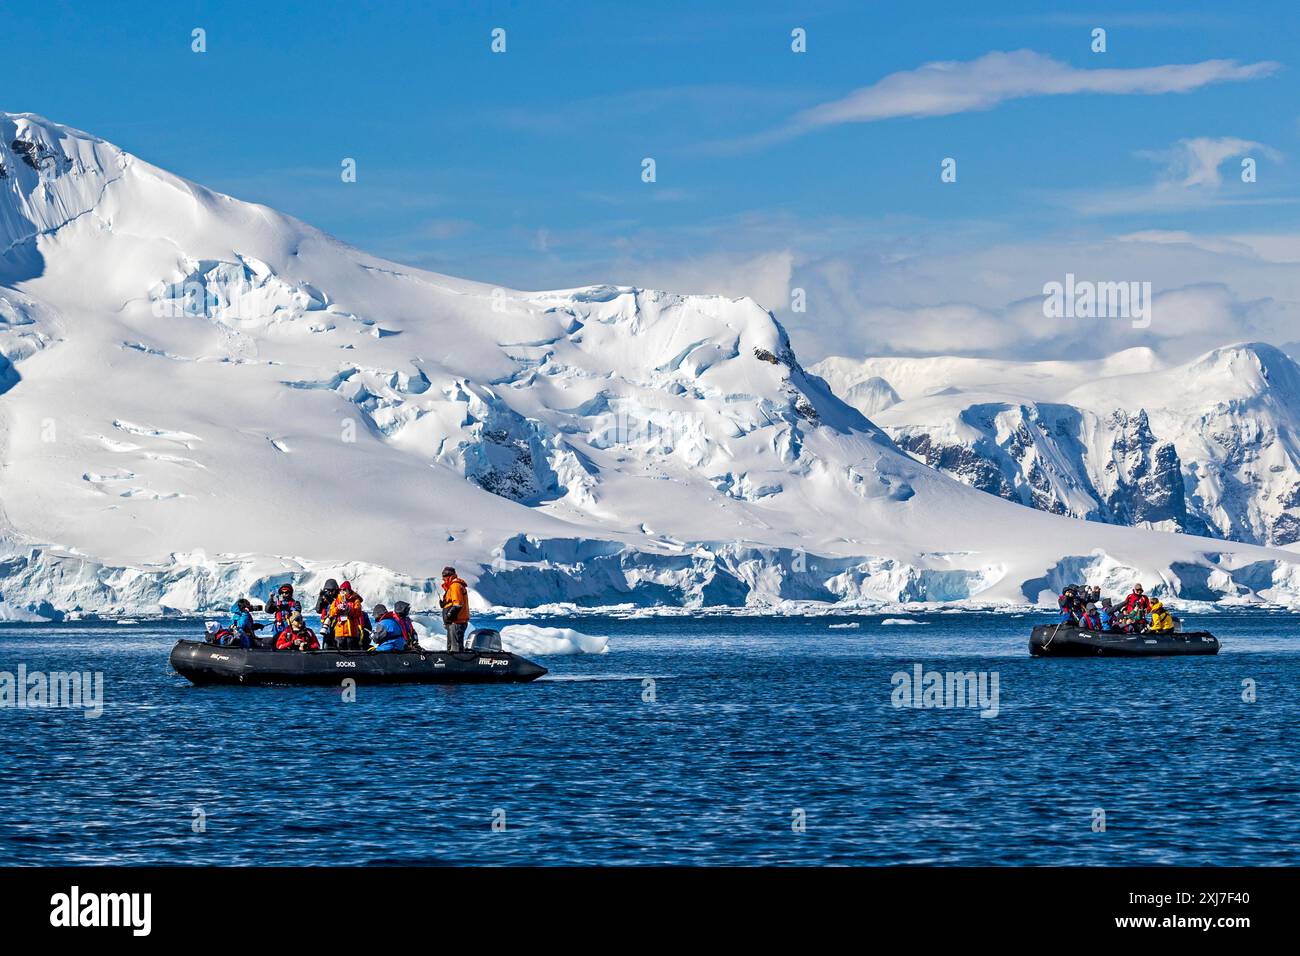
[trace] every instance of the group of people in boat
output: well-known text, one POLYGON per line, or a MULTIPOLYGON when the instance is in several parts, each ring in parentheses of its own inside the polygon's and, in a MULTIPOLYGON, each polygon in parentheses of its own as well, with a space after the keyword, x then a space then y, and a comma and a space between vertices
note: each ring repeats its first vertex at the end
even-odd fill
MULTIPOLYGON (((409 602, 397 600, 391 610, 379 602, 367 612, 364 600, 347 579, 340 584, 331 578, 326 580, 316 599, 314 611, 320 618, 320 634, 308 627, 292 584, 284 583, 261 605, 255 605, 247 598, 239 598, 232 604, 230 620, 226 626, 215 630, 209 637, 213 643, 247 648, 270 647, 282 651, 346 650, 388 652, 419 649, 409 602), (253 611, 264 611, 272 615, 271 622, 258 622, 253 617, 253 611), (262 637, 256 632, 270 626, 271 638, 262 637)), ((443 622, 447 632, 447 651, 462 651, 469 620, 468 587, 451 566, 442 571, 442 594, 440 600, 443 622)))
POLYGON ((1146 595, 1141 584, 1137 583, 1121 605, 1116 606, 1111 598, 1102 598, 1099 587, 1083 585, 1070 585, 1064 588, 1058 599, 1060 622, 1088 630, 1125 633, 1170 632, 1175 630, 1176 622, 1172 615, 1159 599, 1153 599, 1146 595))

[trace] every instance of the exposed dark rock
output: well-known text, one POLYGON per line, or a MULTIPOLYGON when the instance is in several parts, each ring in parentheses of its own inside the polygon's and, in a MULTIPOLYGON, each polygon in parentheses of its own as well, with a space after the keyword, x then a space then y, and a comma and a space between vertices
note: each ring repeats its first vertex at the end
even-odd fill
POLYGON ((506 430, 483 430, 482 439, 501 450, 486 456, 491 465, 470 478, 483 489, 499 496, 518 501, 526 500, 536 495, 538 490, 537 478, 533 468, 534 462, 530 443, 522 438, 513 438, 506 430))
POLYGON ((1109 423, 1117 432, 1105 470, 1114 489, 1103 495, 1090 478, 1083 437, 1085 426, 1078 410, 1066 405, 974 406, 962 412, 962 421, 982 434, 970 443, 943 445, 927 433, 894 434, 896 443, 919 460, 977 489, 1043 511, 1113 524, 1165 523, 1177 530, 1195 534, 1208 534, 1206 523, 1189 510, 1181 462, 1173 444, 1156 439, 1145 412, 1113 414, 1109 423), (1069 507, 1065 489, 1075 489, 1096 504, 1085 512, 1069 507), (1009 412, 1018 413, 1010 432, 998 440, 997 418, 1009 412))
POLYGON ((466 478, 490 493, 516 501, 534 504, 564 496, 566 490, 549 464, 547 448, 538 422, 526 418, 489 394, 470 404, 471 430, 474 440, 463 445, 466 478))
POLYGON ((33 141, 15 139, 11 144, 11 150, 15 153, 31 168, 38 171, 45 168, 57 165, 57 153, 46 145, 33 141))
POLYGON ((753 351, 756 358, 769 364, 784 365, 794 371, 803 371, 799 365, 795 354, 786 342, 776 354, 764 348, 755 347, 753 351))
POLYGON ((1145 410, 1132 417, 1121 411, 1115 412, 1110 418, 1118 433, 1112 446, 1113 460, 1106 466, 1113 469, 1115 462, 1123 461, 1128 476, 1121 479, 1105 503, 1114 523, 1129 524, 1169 521, 1179 530, 1190 530, 1199 523, 1189 519, 1180 459, 1172 443, 1158 441, 1151 430, 1145 410))
POLYGON ((1300 541, 1300 519, 1290 513, 1283 513, 1273 523, 1270 534, 1271 543, 1278 546, 1286 546, 1300 541))
POLYGON ((1036 459, 1028 470, 1026 477, 1029 486, 1031 498, 1030 505, 1036 509, 1059 515, 1067 514, 1068 510, 1063 502, 1057 497, 1049 476, 1036 459))
POLYGON ((898 446, 929 466, 945 472, 978 489, 1021 504, 1019 496, 994 463, 962 445, 940 445, 933 442, 929 433, 900 435, 895 441, 898 446))
POLYGON ((1281 505, 1286 508, 1291 508, 1300 507, 1300 483, 1296 483, 1284 494, 1279 499, 1281 505))

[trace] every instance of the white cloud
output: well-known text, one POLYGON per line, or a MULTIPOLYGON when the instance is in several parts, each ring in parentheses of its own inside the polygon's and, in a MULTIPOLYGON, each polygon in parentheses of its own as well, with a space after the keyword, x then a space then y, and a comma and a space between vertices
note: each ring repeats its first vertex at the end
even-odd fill
POLYGON ((732 255, 724 254, 696 257, 681 261, 665 260, 627 264, 621 272, 622 280, 642 287, 668 290, 681 293, 717 294, 732 298, 749 296, 765 308, 777 310, 789 304, 791 280, 794 262, 792 252, 781 250, 753 255, 732 255))
MULTIPOLYGON (((1283 346, 1300 338, 1300 233, 1208 233, 1156 228, 1085 238, 1065 232, 1023 239, 1003 222, 806 216, 785 210, 749 213, 685 226, 645 228, 631 221, 614 228, 587 226, 547 234, 547 252, 539 255, 531 245, 504 261, 497 246, 468 274, 520 288, 567 288, 605 282, 691 293, 749 296, 776 313, 789 330, 798 355, 807 364, 829 355, 948 354, 1018 358, 1096 357, 1134 346, 1151 346, 1171 360, 1182 360, 1232 341, 1259 340, 1283 346), (1090 282, 1150 282, 1155 304, 1150 329, 1135 329, 1123 318, 1052 320, 1043 316, 1043 285, 1063 281, 1068 273, 1090 282), (791 288, 806 289, 807 312, 790 312, 791 288)), ((434 260, 425 266, 466 275, 463 260, 451 267, 434 260)))
POLYGON ((1051 201, 1062 203, 1080 214, 1090 216, 1128 215, 1137 212, 1178 212, 1218 205, 1270 205, 1295 203, 1294 197, 1279 195, 1268 187, 1255 185, 1232 192, 1226 188, 1222 168, 1228 160, 1249 155, 1257 161, 1262 158, 1278 164, 1284 160, 1280 152, 1262 143, 1233 137, 1193 137, 1179 140, 1167 149, 1138 151, 1137 156, 1160 163, 1162 168, 1156 180, 1146 185, 1113 189, 1070 191, 1047 196, 1051 201))
POLYGON ((1241 64, 1234 60, 1211 60, 1189 64, 1174 64, 1140 68, 1080 69, 1031 50, 992 52, 972 61, 945 61, 926 64, 914 70, 893 73, 838 100, 799 112, 790 125, 791 133, 849 122, 868 122, 901 117, 926 117, 989 109, 1003 102, 1024 97, 1086 93, 1121 94, 1185 93, 1213 83, 1254 79, 1272 74, 1281 66, 1271 61, 1241 64))
POLYGON ((1118 236, 1116 241, 1155 243, 1186 246, 1227 256, 1256 257, 1262 260, 1275 263, 1300 261, 1300 236, 1292 234, 1266 235, 1241 234, 1220 236, 1208 235, 1198 235, 1181 230, 1148 229, 1118 236))
POLYGON ((420 225, 416 231, 418 237, 442 241, 446 241, 459 238, 463 236, 476 228, 475 223, 467 220, 452 218, 437 218, 428 220, 420 225))
POLYGON ((1151 346, 1170 359, 1186 359, 1217 346, 1246 339, 1282 345, 1296 339, 1300 321, 1300 276, 1290 258, 1300 246, 1300 235, 1242 236, 1150 231, 1106 239, 1076 240, 1049 237, 1032 242, 970 242, 960 249, 930 250, 923 246, 901 261, 885 262, 876 257, 839 253, 797 264, 791 283, 807 288, 807 314, 779 312, 802 359, 812 362, 826 355, 944 354, 1023 358, 1093 358, 1135 346, 1151 346), (1043 315, 1043 284, 1064 281, 1068 273, 1091 282, 1150 282, 1154 299, 1151 327, 1137 330, 1124 318, 1050 319, 1043 315))
POLYGON ((1214 189, 1222 185, 1221 167, 1226 160, 1256 151, 1274 160, 1280 160, 1280 155, 1274 150, 1258 142, 1231 137, 1197 137, 1179 140, 1169 152, 1162 154, 1146 154, 1166 160, 1166 177, 1176 185, 1189 188, 1204 187, 1214 189))

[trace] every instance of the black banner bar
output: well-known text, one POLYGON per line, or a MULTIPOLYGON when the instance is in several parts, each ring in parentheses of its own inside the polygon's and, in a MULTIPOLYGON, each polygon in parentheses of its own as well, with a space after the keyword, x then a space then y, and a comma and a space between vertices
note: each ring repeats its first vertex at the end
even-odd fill
POLYGON ((7 933, 134 943, 150 941, 236 944, 251 940, 295 943, 398 940, 447 928, 494 941, 533 939, 542 927, 612 941, 643 934, 662 939, 665 932, 758 939, 799 927, 850 928, 867 939, 908 927, 951 933, 967 925, 970 939, 1058 939, 1199 936, 1230 945, 1252 931, 1278 932, 1294 922, 1294 871, 1285 869, 998 869, 917 868, 839 869, 545 868, 529 869, 317 868, 313 869, 151 868, 0 869, 0 895, 7 933))

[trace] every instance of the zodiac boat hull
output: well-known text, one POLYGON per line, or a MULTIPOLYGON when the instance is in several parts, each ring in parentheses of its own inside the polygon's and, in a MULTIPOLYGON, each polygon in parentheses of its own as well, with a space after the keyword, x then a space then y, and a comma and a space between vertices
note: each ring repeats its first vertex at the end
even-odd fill
POLYGON ((175 671, 197 685, 217 684, 338 686, 348 677, 360 684, 526 683, 546 674, 547 668, 505 651, 469 651, 457 653, 441 651, 368 652, 362 651, 280 651, 219 646, 200 641, 180 640, 171 651, 170 663, 175 671))
POLYGON ((1111 656, 1128 657, 1210 655, 1218 654, 1220 642, 1210 632, 1170 632, 1131 634, 1091 631, 1067 625, 1046 624, 1033 627, 1029 643, 1030 655, 1049 657, 1111 656))

